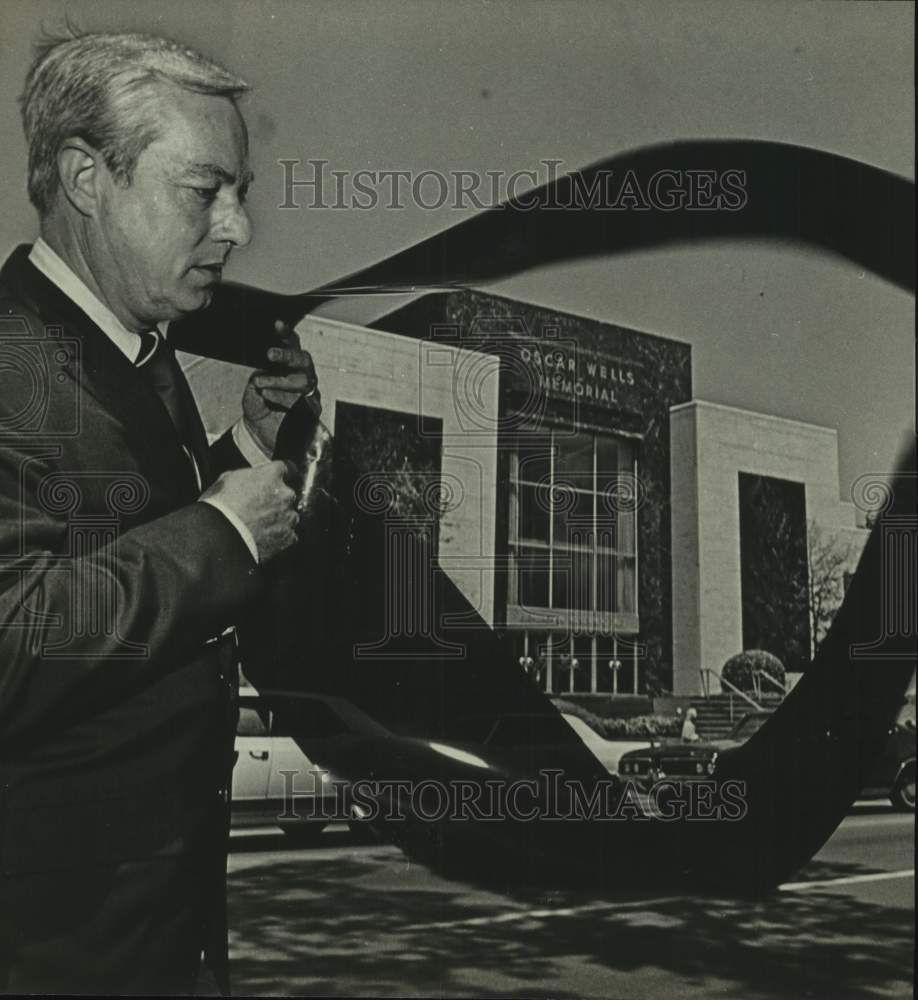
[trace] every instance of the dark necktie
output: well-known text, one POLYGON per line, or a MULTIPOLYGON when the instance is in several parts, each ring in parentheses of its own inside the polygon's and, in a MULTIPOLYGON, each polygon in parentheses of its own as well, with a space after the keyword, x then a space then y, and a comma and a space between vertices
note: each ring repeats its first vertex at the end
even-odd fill
POLYGON ((135 365, 147 378, 166 410, 175 428, 180 441, 194 464, 197 479, 204 480, 207 451, 207 438, 190 389, 172 348, 162 336, 155 332, 141 332, 141 347, 135 365))

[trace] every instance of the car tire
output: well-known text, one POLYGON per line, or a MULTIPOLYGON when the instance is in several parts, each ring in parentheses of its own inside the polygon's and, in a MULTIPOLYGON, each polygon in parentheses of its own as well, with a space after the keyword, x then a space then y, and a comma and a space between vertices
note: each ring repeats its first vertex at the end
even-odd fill
POLYGON ((893 805, 897 810, 914 812, 916 792, 915 786, 916 774, 916 767, 914 761, 905 767, 899 775, 893 788, 890 797, 893 805))
POLYGON ((327 824, 323 822, 305 822, 296 824, 287 824, 280 826, 283 832, 294 845, 301 846, 310 846, 316 844, 327 824))

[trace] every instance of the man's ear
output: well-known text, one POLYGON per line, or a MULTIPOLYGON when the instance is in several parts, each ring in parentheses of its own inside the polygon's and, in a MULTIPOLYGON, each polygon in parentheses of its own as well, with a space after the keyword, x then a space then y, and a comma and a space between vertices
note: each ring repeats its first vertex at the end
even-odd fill
POLYGON ((57 156, 57 163, 59 182, 62 190, 69 202, 83 215, 92 216, 97 212, 102 172, 106 169, 100 153, 80 137, 69 137, 63 142, 57 156))

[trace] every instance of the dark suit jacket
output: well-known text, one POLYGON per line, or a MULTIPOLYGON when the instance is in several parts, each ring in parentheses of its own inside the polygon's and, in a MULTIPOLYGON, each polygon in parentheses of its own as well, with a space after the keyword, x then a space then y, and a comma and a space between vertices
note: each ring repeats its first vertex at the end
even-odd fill
MULTIPOLYGON (((18 908, 14 927, 7 926, 6 953, 42 940, 60 940, 104 912, 109 903, 103 888, 84 903, 65 898, 75 879, 95 870, 103 887, 107 874, 162 857, 176 859, 193 878, 215 877, 192 888, 209 900, 194 918, 202 936, 220 920, 221 890, 214 888, 226 860, 226 789, 232 764, 235 668, 233 648, 218 637, 261 591, 261 573, 236 530, 218 510, 196 501, 197 485, 167 412, 144 377, 82 311, 28 262, 29 246, 20 246, 0 272, 0 892, 13 893, 18 908)), ((242 464, 227 435, 209 451, 200 431, 199 460, 206 486, 223 467, 242 464)), ((159 909, 192 905, 188 879, 178 878, 159 909)), ((143 940, 127 948, 128 963, 144 963, 143 940)))

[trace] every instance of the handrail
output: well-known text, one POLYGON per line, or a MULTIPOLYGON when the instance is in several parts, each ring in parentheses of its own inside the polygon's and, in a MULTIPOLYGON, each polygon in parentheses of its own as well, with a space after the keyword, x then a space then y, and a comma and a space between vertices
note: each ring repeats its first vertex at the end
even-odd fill
POLYGON ((787 695, 786 685, 780 681, 763 668, 757 668, 753 670, 753 680, 757 697, 762 698, 761 678, 763 677, 775 687, 783 695, 787 695))
POLYGON ((705 698, 710 698, 710 677, 716 677, 723 688, 726 687, 732 693, 737 695, 750 704, 755 711, 763 711, 762 706, 731 682, 710 668, 701 668, 700 672, 702 679, 702 691, 705 698))

